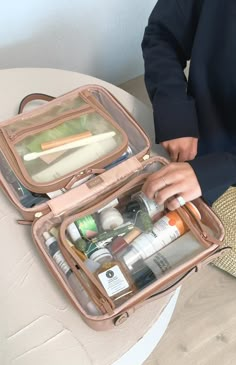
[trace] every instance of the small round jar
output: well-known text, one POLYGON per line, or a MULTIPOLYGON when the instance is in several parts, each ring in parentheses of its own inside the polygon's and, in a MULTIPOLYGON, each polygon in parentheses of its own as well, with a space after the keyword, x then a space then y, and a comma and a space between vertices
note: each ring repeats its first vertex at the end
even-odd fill
POLYGON ((164 205, 159 205, 155 200, 147 198, 145 194, 142 192, 139 193, 134 195, 133 194, 131 202, 133 200, 134 200, 138 201, 141 206, 142 207, 146 210, 151 218, 152 218, 164 211, 164 205))
POLYGON ((95 262, 99 263, 101 265, 106 262, 114 260, 113 259, 113 257, 109 250, 105 248, 103 248, 94 252, 89 258, 95 262))
POLYGON ((104 209, 100 214, 100 222, 102 227, 105 231, 114 229, 118 227, 124 223, 124 220, 121 214, 116 208, 110 207, 111 208, 104 209))

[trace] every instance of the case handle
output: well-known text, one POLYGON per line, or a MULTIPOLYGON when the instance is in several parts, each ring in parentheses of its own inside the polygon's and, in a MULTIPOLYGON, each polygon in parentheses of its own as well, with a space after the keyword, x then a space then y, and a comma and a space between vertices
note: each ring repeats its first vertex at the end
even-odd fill
MULTIPOLYGON (((147 294, 142 298, 141 302, 151 300, 157 296, 167 295, 169 293, 179 286, 182 281, 193 273, 198 271, 201 267, 203 265, 207 264, 217 257, 222 253, 230 249, 230 247, 225 247, 218 249, 216 248, 223 243, 205 232, 201 222, 195 215, 191 214, 192 212, 185 206, 177 209, 179 214, 189 228, 198 241, 205 243, 210 243, 215 245, 215 247, 212 251, 206 258, 199 262, 193 267, 186 272, 178 279, 171 284, 166 288, 153 294, 147 294)), ((132 302, 132 306, 136 305, 132 302)), ((129 305, 126 309, 131 307, 129 305)))
POLYGON ((189 208, 185 205, 185 206, 178 208, 177 211, 178 213, 195 237, 203 243, 210 243, 219 246, 223 243, 222 242, 205 231, 204 227, 199 218, 196 217, 189 208))
MULTIPOLYGON (((184 279, 186 279, 194 273, 199 271, 199 267, 198 266, 194 266, 194 267, 190 269, 183 275, 178 279, 170 285, 164 289, 152 295, 148 298, 145 300, 148 300, 156 297, 157 296, 166 295, 172 292, 179 286, 184 279)), ((207 264, 215 258, 217 258, 221 253, 231 249, 231 247, 225 247, 217 250, 211 255, 202 262, 201 265, 207 264)))
POLYGON ((54 97, 46 94, 40 93, 31 93, 33 94, 28 94, 28 95, 24 97, 20 103, 18 110, 18 114, 21 114, 23 111, 26 105, 31 102, 36 100, 51 101, 56 98, 54 97))
POLYGON ((145 300, 148 300, 154 298, 163 294, 168 295, 166 294, 170 293, 179 286, 182 281, 190 276, 195 272, 198 272, 198 268, 199 267, 195 266, 189 270, 183 275, 178 279, 170 285, 164 289, 152 295, 145 300))

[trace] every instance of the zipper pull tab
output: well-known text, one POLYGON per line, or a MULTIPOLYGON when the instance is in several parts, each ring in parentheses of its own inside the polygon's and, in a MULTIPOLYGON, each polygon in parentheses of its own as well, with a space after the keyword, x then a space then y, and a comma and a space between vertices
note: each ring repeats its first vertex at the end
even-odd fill
POLYGON ((88 174, 100 174, 105 172, 107 170, 103 168, 99 169, 93 168, 94 169, 90 169, 86 170, 85 174, 87 175, 88 174))
MULTIPOLYGON (((84 171, 82 171, 78 174, 73 176, 70 180, 64 187, 65 190, 70 190, 73 186, 75 184, 81 180, 87 177, 87 173, 84 171)), ((82 181, 81 184, 83 183, 82 181)))
POLYGON ((17 223, 21 225, 32 225, 32 221, 28 220, 17 220, 17 223))
POLYGON ((89 169, 82 171, 78 174, 73 176, 70 181, 66 184, 64 188, 67 190, 70 190, 75 183, 78 182, 79 182, 84 179, 85 180, 80 182, 82 183, 85 182, 90 178, 90 175, 99 174, 100 174, 106 171, 104 168, 100 168, 102 169, 89 169))

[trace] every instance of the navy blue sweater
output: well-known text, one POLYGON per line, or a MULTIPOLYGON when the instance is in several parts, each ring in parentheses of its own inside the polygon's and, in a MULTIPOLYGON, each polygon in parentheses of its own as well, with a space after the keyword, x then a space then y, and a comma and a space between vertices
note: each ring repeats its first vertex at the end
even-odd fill
POLYGON ((145 31, 142 47, 145 64, 145 82, 153 106, 156 137, 157 143, 163 141, 177 138, 190 136, 199 138, 198 156, 190 163, 198 178, 205 199, 211 204, 230 186, 236 184, 236 0, 159 0, 154 8, 145 31), (187 83, 183 70, 187 60, 191 60, 189 78, 187 83))

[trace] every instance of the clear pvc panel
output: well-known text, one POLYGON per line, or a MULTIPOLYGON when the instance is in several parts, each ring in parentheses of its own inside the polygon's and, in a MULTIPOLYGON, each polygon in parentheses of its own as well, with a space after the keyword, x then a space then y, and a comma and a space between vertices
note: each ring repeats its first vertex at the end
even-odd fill
POLYGON ((129 145, 135 155, 147 147, 147 140, 143 136, 140 130, 136 128, 136 126, 130 122, 130 120, 125 113, 123 113, 121 108, 120 108, 113 102, 111 102, 110 98, 104 92, 100 90, 96 90, 92 88, 90 92, 111 116, 121 127, 126 133, 129 137, 129 145))
POLYGON ((66 175, 91 163, 112 153, 124 144, 124 138, 121 132, 115 128, 116 127, 97 113, 93 112, 65 121, 50 129, 45 130, 38 133, 32 133, 16 143, 15 147, 28 173, 35 182, 42 183, 53 181, 66 175))
POLYGON ((8 186, 16 199, 26 208, 31 208, 37 205, 39 205, 49 200, 49 198, 44 194, 40 194, 32 192, 25 188, 17 178, 4 156, 0 151, 0 170, 4 179, 5 179, 8 186))
POLYGON ((22 118, 17 120, 16 122, 6 126, 4 129, 8 134, 9 136, 14 135, 23 130, 30 127, 35 125, 37 126, 49 122, 53 119, 72 110, 78 109, 81 107, 86 105, 85 101, 79 97, 76 98, 58 102, 52 105, 50 104, 44 109, 40 112, 33 116, 32 117, 22 114, 22 118))
MULTIPOLYGON (((58 273, 75 297, 77 301, 82 307, 87 314, 92 315, 102 315, 99 309, 91 299, 79 280, 71 269, 63 254, 60 249, 59 244, 58 231, 60 220, 60 218, 52 218, 54 219, 49 219, 41 225, 38 225, 36 231, 36 239, 43 252, 46 257, 50 262, 52 269, 58 273)), ((85 277, 85 280, 88 286, 89 284, 85 277)))
POLYGON ((72 244, 79 257, 90 265, 92 271, 116 305, 120 304, 140 290, 156 281, 173 269, 195 257, 206 249, 203 245, 195 239, 176 212, 169 212, 152 200, 148 199, 140 190, 136 188, 119 197, 104 207, 100 206, 96 211, 92 211, 89 215, 74 217, 68 226, 66 232, 67 238, 72 244))

